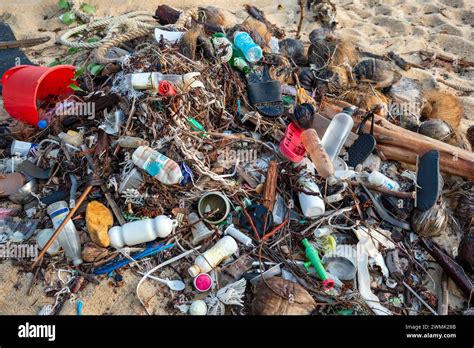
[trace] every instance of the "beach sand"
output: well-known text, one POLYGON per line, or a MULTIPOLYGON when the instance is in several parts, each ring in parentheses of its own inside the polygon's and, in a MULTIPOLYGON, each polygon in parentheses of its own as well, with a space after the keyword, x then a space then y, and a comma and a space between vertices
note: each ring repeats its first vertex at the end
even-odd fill
MULTIPOLYGON (((410 62, 419 63, 418 50, 427 50, 457 59, 463 58, 474 62, 474 13, 473 2, 469 0, 416 0, 412 1, 398 0, 333 0, 337 7, 338 33, 341 37, 351 40, 364 50, 378 54, 394 51, 410 62)), ((0 19, 10 24, 18 40, 46 35, 54 39, 45 44, 27 49, 26 52, 32 61, 39 64, 46 64, 65 52, 53 42, 67 28, 53 14, 57 11, 56 0, 33 1, 3 0, 0 6, 0 19), (45 16, 53 17, 45 20, 45 16)), ((97 285, 89 284, 81 293, 80 297, 84 304, 83 314, 146 314, 135 294, 135 288, 140 278, 129 270, 123 272, 124 284, 120 287, 113 287, 106 280, 97 285)), ((46 284, 41 282, 34 287, 31 296, 26 295, 32 273, 19 273, 9 260, 0 264, 0 314, 35 314, 46 304, 55 302, 44 295, 43 288, 46 284)), ((202 5, 211 5, 227 9, 239 20, 248 16, 241 6, 251 1, 230 1, 221 0, 205 1, 174 0, 165 2, 118 0, 88 0, 87 2, 97 8, 96 16, 117 15, 131 11, 144 10, 153 13, 160 2, 181 9, 202 5)), ((413 68, 401 74, 420 81, 424 89, 440 88, 459 95, 465 110, 461 132, 474 122, 474 96, 470 93, 461 93, 436 81, 435 77, 447 74, 449 80, 455 81, 459 84, 474 87, 474 69, 469 70, 462 76, 447 71, 443 68, 435 67, 426 69, 413 68)), ((271 22, 286 30, 287 37, 294 38, 299 17, 299 8, 296 0, 262 0, 257 3, 271 22)), ((142 288, 143 298, 151 299, 148 308, 155 314, 169 314, 167 307, 172 295, 166 287, 150 280, 142 288)), ((308 33, 321 25, 313 20, 313 14, 307 10, 302 33, 302 40, 308 44, 308 33)), ((75 314, 75 304, 68 302, 60 314, 75 314)))

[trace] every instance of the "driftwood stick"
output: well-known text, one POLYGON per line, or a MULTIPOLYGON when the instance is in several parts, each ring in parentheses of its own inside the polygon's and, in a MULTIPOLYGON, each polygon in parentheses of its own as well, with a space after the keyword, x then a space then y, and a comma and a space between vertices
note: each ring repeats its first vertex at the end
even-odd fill
POLYGON ((5 41, 0 42, 0 50, 3 49, 7 49, 23 47, 29 47, 45 43, 49 41, 51 37, 45 36, 43 37, 42 37, 30 39, 19 40, 5 41))
POLYGON ((300 39, 302 26, 304 21, 305 11, 305 6, 306 0, 298 0, 298 1, 300 8, 300 16, 296 34, 296 39, 300 39))
POLYGON ((271 161, 269 165, 266 177, 264 193, 262 201, 264 206, 271 212, 274 206, 276 197, 276 192, 278 173, 278 167, 276 161, 271 161))
MULTIPOLYGON (((438 150, 440 153, 440 165, 441 171, 474 180, 474 154, 470 152, 408 130, 395 125, 375 114, 374 135, 377 141, 377 148, 382 151, 386 158, 403 162, 409 164, 416 164, 417 156, 421 156, 431 150, 438 150)), ((331 105, 328 101, 322 103, 319 113, 325 117, 332 119, 336 114, 340 112, 344 106, 349 106, 350 104, 339 101, 331 101, 331 105)), ((357 129, 360 120, 356 117, 353 130, 357 129)), ((370 125, 366 125, 368 131, 370 125)))

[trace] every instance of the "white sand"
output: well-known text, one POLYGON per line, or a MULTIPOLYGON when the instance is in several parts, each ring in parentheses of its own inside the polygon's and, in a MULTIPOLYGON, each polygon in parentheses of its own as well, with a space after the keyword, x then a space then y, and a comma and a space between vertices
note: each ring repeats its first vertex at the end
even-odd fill
MULTIPOLYGON (((470 0, 415 0, 411 1, 399 0, 334 0, 338 10, 338 33, 343 37, 353 40, 357 45, 370 52, 382 54, 392 50, 409 61, 419 64, 417 50, 426 49, 456 58, 461 58, 474 61, 474 32, 472 26, 474 22, 474 3, 470 0)), ((18 39, 30 38, 47 35, 55 39, 67 28, 55 17, 44 21, 44 16, 53 14, 57 9, 55 0, 30 1, 3 0, 0 6, 0 18, 9 23, 18 39)), ((89 284, 80 297, 84 302, 84 314, 145 314, 135 295, 135 288, 139 279, 128 270, 124 275, 125 285, 119 288, 112 288, 105 280, 98 286, 89 284)), ((0 265, 0 314, 35 314, 45 303, 51 303, 51 298, 46 298, 42 290, 43 284, 36 285, 31 296, 25 296, 32 274, 18 274, 18 269, 7 262, 0 265), (19 283, 19 288, 15 290, 14 285, 19 283)), ((266 14, 270 21, 285 29, 288 37, 294 37, 299 16, 297 0, 283 0, 279 1, 261 0, 257 4, 266 14), (282 9, 278 10, 278 4, 282 4, 282 9)), ((138 0, 87 0, 97 8, 96 16, 115 15, 138 10, 147 10, 154 13, 158 2, 138 0)), ((159 1, 178 8, 184 8, 201 5, 212 5, 227 9, 239 18, 244 18, 248 15, 242 10, 242 5, 249 2, 239 0, 230 2, 223 0, 203 1, 173 0, 168 2, 159 1)), ((144 298, 153 297, 149 305, 155 314, 166 314, 165 304, 170 300, 170 292, 163 286, 153 282, 144 286, 144 298)), ((441 89, 457 92, 448 87, 435 82, 434 76, 445 71, 441 67, 424 70, 413 68, 403 75, 420 80, 425 88, 437 87, 441 89)), ((51 41, 47 43, 27 50, 32 60, 41 64, 49 63, 53 58, 60 56, 62 51, 51 41), (41 56, 34 53, 41 49, 41 56)), ((460 96, 466 111, 462 129, 467 128, 468 120, 474 120, 474 97, 471 95, 460 96)), ((307 11, 302 37, 304 41, 308 42, 308 33, 319 26, 312 18, 312 13, 307 11)), ((456 76, 464 83, 473 85, 474 70, 472 69, 463 76, 456 76)), ((66 304, 62 314, 75 314, 75 309, 72 304, 66 304)))

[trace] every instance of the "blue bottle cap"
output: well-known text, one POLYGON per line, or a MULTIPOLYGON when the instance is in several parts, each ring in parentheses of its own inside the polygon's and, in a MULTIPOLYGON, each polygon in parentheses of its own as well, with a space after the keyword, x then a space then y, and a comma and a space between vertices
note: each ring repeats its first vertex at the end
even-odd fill
POLYGON ((46 120, 40 120, 37 125, 39 127, 37 128, 44 129, 46 128, 48 124, 46 120))

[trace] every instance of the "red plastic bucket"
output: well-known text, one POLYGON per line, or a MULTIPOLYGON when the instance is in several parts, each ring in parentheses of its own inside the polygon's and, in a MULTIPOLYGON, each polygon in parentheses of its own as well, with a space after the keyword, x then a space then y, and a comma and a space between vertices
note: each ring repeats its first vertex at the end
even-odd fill
POLYGON ((291 161, 295 163, 300 162, 303 158, 306 152, 304 147, 301 141, 301 134, 303 129, 298 128, 294 123, 290 123, 287 128, 285 132, 285 136, 281 142, 279 146, 281 154, 291 161))
POLYGON ((75 92, 69 86, 73 81, 75 71, 75 67, 70 65, 60 65, 52 67, 23 65, 19 65, 8 70, 2 76, 3 93, 2 94, 4 107, 10 116, 20 121, 36 126, 40 120, 37 108, 37 102, 41 101, 50 95, 67 97, 75 92))

